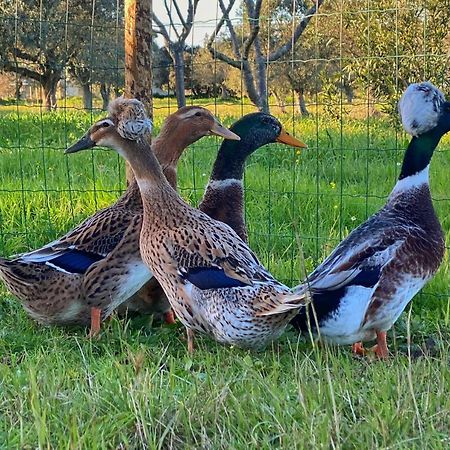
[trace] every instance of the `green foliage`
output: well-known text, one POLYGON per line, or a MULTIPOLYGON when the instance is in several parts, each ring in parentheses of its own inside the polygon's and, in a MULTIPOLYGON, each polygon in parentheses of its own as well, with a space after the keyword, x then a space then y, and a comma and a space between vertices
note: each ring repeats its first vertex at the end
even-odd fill
POLYGON ((378 0, 368 2, 367 9, 357 11, 358 1, 346 2, 343 12, 344 20, 353 36, 356 46, 351 54, 345 49, 346 53, 352 58, 344 68, 356 78, 358 86, 368 90, 377 99, 385 102, 385 109, 395 116, 396 102, 400 92, 413 82, 428 80, 445 89, 449 89, 448 80, 449 68, 447 55, 448 47, 448 35, 450 15, 450 2, 438 0, 378 0))
MULTIPOLYGON (((83 12, 87 15, 93 14, 94 24, 83 30, 81 39, 77 36, 77 47, 68 60, 67 67, 73 79, 83 86, 103 83, 111 86, 122 87, 124 83, 124 27, 122 10, 114 8, 108 0, 96 0, 94 12, 90 9, 83 12)), ((79 16, 74 19, 78 22, 79 16)))
POLYGON ((34 325, 9 301, 1 306, 2 332, 0 339, 0 408, 2 416, 0 423, 0 445, 5 448, 66 448, 89 449, 120 448, 280 448, 443 448, 447 447, 450 404, 449 340, 445 333, 433 342, 433 354, 416 359, 408 359, 405 352, 387 363, 353 359, 346 349, 315 348, 291 334, 263 353, 258 354, 218 345, 204 339, 198 339, 196 352, 192 358, 187 355, 181 328, 134 328, 132 323, 112 321, 104 330, 99 341, 88 341, 84 333, 53 328, 41 329, 34 325))
POLYGON ((32 0, 22 0, 14 1, 8 0, 0 4, 0 70, 15 73, 24 78, 32 79, 41 84, 44 91, 44 99, 48 109, 56 108, 56 87, 66 68, 83 84, 102 81, 112 83, 120 80, 119 68, 123 66, 123 25, 120 20, 121 8, 116 10, 108 0, 97 0, 93 7, 82 0, 71 1, 69 8, 67 3, 56 0, 46 0, 39 2, 32 0))

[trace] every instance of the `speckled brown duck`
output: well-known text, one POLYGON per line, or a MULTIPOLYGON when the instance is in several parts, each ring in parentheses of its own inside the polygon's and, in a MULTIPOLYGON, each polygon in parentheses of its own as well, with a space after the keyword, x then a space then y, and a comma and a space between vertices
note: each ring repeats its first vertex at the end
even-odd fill
POLYGON ((142 196, 144 212, 140 240, 140 246, 142 258, 163 288, 177 316, 188 330, 188 349, 193 350, 193 331, 206 333, 220 342, 251 348, 262 348, 282 333, 290 319, 304 306, 309 297, 306 293, 292 294, 291 290, 276 280, 260 263, 248 247, 228 225, 210 218, 204 213, 189 206, 168 183, 154 154, 143 139, 132 140, 123 139, 112 124, 101 129, 94 142, 89 133, 74 147, 79 150, 97 145, 112 148, 127 159, 133 169, 142 196))
MULTIPOLYGON (((114 309, 131 297, 153 277, 141 259, 139 249, 139 235, 142 223, 143 211, 140 193, 136 181, 132 181, 123 196, 113 205, 98 212, 61 238, 37 250, 21 255, 10 260, 0 258, 0 277, 12 293, 18 297, 28 314, 41 323, 50 324, 91 324, 91 334, 97 334, 100 328, 100 320, 111 314, 114 309)), ((154 150, 170 183, 175 187, 177 162, 184 149, 204 135, 215 134, 234 139, 239 138, 220 125, 210 112, 200 107, 185 107, 168 117, 163 126, 160 134, 153 144, 154 150)), ((145 139, 151 130, 151 124, 141 103, 135 100, 118 99, 111 103, 109 117, 94 124, 88 138, 93 140, 111 127, 124 139, 145 139)), ((152 295, 151 311, 165 314, 170 321, 170 306, 158 285, 151 285, 143 293, 152 295)))
POLYGON ((429 82, 409 85, 399 102, 399 110, 405 130, 413 136, 405 154, 399 178, 386 204, 382 209, 353 231, 309 277, 304 285, 297 288, 298 293, 306 287, 312 291, 312 301, 310 307, 301 311, 292 322, 294 326, 303 331, 310 329, 326 340, 338 344, 353 344, 353 352, 365 354, 361 341, 377 339, 377 344, 374 349, 379 358, 386 358, 388 354, 386 334, 411 300, 436 273, 444 257, 444 236, 432 203, 429 184, 429 166, 434 151, 443 135, 450 131, 450 105, 439 90, 429 82))
MULTIPOLYGON (((242 240, 247 241, 247 234, 244 210, 244 195, 243 178, 246 160, 253 153, 264 145, 277 142, 296 147, 307 147, 304 143, 289 135, 283 128, 280 122, 272 115, 260 112, 245 115, 231 126, 229 130, 240 136, 241 140, 223 140, 214 163, 211 175, 202 200, 198 208, 212 218, 227 224, 237 233, 242 240)), ((120 307, 121 310, 127 308, 132 311, 144 314, 152 313, 155 295, 162 295, 158 289, 159 284, 155 280, 146 284, 139 293, 120 307)))

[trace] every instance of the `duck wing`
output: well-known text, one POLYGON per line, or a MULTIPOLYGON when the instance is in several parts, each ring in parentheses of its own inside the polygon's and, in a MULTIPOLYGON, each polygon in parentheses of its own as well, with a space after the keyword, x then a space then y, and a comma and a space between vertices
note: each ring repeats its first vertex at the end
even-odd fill
POLYGON ((176 262, 179 275, 185 280, 195 285, 200 289, 213 289, 252 286, 255 282, 274 281, 273 278, 259 262, 257 258, 244 242, 225 224, 215 222, 213 228, 205 226, 195 230, 184 227, 178 228, 172 233, 170 247, 170 254, 176 262))
POLYGON ((64 236, 36 250, 16 256, 15 259, 27 263, 45 263, 63 272, 83 274, 94 264, 107 256, 120 242, 126 233, 132 232, 129 228, 131 223, 135 222, 135 217, 131 212, 111 208, 107 208, 94 214, 64 236))
POLYGON ((379 281, 382 270, 394 257, 399 247, 404 243, 404 239, 398 238, 389 234, 374 236, 357 246, 339 246, 308 278, 306 283, 315 291, 332 290, 337 290, 350 285, 358 285, 366 287, 372 287, 379 281))

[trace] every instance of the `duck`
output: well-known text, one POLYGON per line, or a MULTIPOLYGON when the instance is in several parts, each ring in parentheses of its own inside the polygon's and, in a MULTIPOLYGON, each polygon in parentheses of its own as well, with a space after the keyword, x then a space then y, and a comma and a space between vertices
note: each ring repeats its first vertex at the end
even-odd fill
POLYGON ((312 300, 309 307, 300 311, 292 321, 293 326, 303 332, 311 331, 326 341, 340 345, 352 344, 352 351, 359 356, 368 354, 362 342, 376 339, 376 345, 371 349, 379 359, 389 358, 386 333, 391 328, 412 299, 437 272, 443 260, 445 248, 443 231, 433 206, 429 183, 429 169, 432 156, 442 137, 450 131, 450 104, 439 89, 427 81, 409 85, 399 100, 398 108, 404 129, 412 136, 404 155, 403 162, 398 179, 383 208, 350 233, 318 267, 293 291, 299 293, 306 289, 311 293, 312 300))
MULTIPOLYGON (((212 218, 229 225, 245 243, 248 239, 244 213, 244 194, 243 177, 247 158, 261 147, 270 143, 280 143, 298 148, 307 148, 306 144, 292 136, 285 130, 277 118, 268 113, 256 112, 245 115, 230 126, 229 130, 240 136, 240 140, 223 140, 220 147, 212 169, 211 175, 198 209, 212 218)), ((118 308, 121 314, 140 314, 144 315, 152 313, 155 295, 161 295, 158 282, 154 278, 153 281, 146 284, 139 293, 118 308)))
POLYGON ((161 167, 152 149, 144 139, 124 139, 111 121, 107 126, 96 126, 90 129, 83 138, 67 150, 71 152, 100 147, 113 149, 126 159, 132 168, 140 190, 143 204, 143 219, 140 237, 140 250, 143 261, 162 287, 176 315, 187 330, 188 352, 194 351, 194 332, 204 333, 221 343, 252 349, 262 349, 282 334, 288 323, 309 300, 308 292, 296 293, 275 279, 263 266, 245 242, 227 224, 213 219, 203 212, 188 205, 172 187, 165 177, 161 167))
POLYGON ((243 116, 231 126, 230 130, 240 136, 240 141, 223 141, 219 149, 203 198, 197 208, 213 218, 227 224, 234 230, 243 241, 247 241, 247 231, 244 218, 244 197, 243 178, 246 159, 258 149, 267 144, 276 142, 298 148, 307 148, 306 144, 292 136, 285 130, 279 120, 270 114, 262 112, 255 112, 243 116))
MULTIPOLYGON (((95 213, 65 235, 39 249, 19 255, 11 259, 0 258, 0 277, 10 291, 19 299, 27 313, 39 323, 47 325, 90 325, 89 337, 99 334, 101 321, 107 317, 121 304, 135 295, 146 283, 152 283, 145 292, 152 292, 151 312, 163 317, 169 324, 174 321, 170 305, 160 287, 151 282, 152 275, 140 257, 139 238, 143 215, 141 196, 136 180, 132 179, 123 195, 112 205, 95 213)), ((159 136, 154 140, 153 147, 170 184, 176 188, 176 169, 178 160, 185 148, 204 136, 213 134, 230 139, 240 138, 221 125, 207 109, 196 106, 186 106, 166 118, 159 136)), ((109 117, 94 123, 93 129, 106 128, 113 124, 123 139, 148 138, 153 127, 141 103, 133 99, 118 98, 110 104, 109 117)))

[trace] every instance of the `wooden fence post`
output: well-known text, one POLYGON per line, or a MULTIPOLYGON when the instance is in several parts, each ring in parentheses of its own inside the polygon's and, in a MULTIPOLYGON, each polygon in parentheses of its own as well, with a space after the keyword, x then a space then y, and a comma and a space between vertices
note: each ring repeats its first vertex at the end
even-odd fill
MULTIPOLYGON (((125 97, 130 98, 136 98, 144 103, 150 118, 153 118, 152 75, 152 69, 151 65, 152 57, 152 0, 125 0, 125 97)), ((130 182, 134 177, 130 168, 127 163, 126 170, 127 182, 130 182)))

